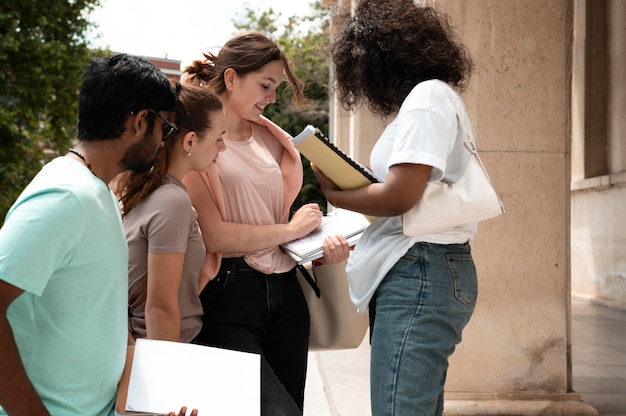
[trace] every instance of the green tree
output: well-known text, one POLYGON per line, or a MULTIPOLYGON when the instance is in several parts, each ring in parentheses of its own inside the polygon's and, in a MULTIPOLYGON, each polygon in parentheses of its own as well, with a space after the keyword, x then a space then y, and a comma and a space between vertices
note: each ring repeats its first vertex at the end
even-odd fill
MULTIPOLYGON (((267 34, 274 39, 291 62, 295 72, 305 83, 305 94, 311 102, 307 108, 296 108, 290 104, 292 93, 286 83, 282 84, 278 91, 276 104, 268 106, 265 114, 276 123, 292 135, 298 134, 308 123, 318 127, 326 134, 328 133, 329 117, 329 63, 325 49, 329 42, 330 11, 322 6, 319 0, 310 4, 310 16, 289 16, 285 23, 281 21, 282 15, 271 8, 265 11, 255 11, 248 8, 232 22, 238 30, 256 30, 267 34)), ((292 212, 307 202, 317 202, 324 211, 326 210, 326 201, 322 193, 306 158, 302 157, 304 169, 304 181, 302 189, 292 208, 292 212)))
POLYGON ((2 223, 9 207, 38 170, 58 152, 64 152, 75 136, 77 117, 77 92, 80 85, 82 72, 92 53, 87 46, 86 33, 92 26, 88 20, 89 12, 99 5, 99 0, 3 0, 0 6, 0 219, 2 223))

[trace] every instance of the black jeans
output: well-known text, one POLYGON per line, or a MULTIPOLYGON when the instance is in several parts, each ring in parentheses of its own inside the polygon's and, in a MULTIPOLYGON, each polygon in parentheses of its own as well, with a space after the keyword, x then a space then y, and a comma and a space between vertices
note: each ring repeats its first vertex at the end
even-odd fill
POLYGON ((296 276, 295 269, 281 274, 263 274, 249 267, 242 258, 223 259, 219 273, 201 292, 200 297, 204 309, 203 326, 195 341, 199 344, 261 354, 261 414, 271 416, 283 415, 288 416, 302 414, 307 366, 309 326, 308 308, 296 276))

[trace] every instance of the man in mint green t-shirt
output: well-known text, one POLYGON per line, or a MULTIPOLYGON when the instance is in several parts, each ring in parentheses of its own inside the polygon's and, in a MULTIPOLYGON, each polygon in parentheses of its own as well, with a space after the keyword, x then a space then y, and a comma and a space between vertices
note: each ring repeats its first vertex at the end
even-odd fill
POLYGON ((0 414, 107 416, 113 414, 117 387, 125 361, 127 333, 128 252, 118 204, 107 184, 120 172, 127 169, 139 172, 150 170, 157 149, 177 127, 168 120, 175 109, 176 97, 166 77, 145 59, 124 55, 94 59, 85 71, 79 104, 78 142, 74 148, 47 164, 24 190, 10 210, 0 231, 0 414))

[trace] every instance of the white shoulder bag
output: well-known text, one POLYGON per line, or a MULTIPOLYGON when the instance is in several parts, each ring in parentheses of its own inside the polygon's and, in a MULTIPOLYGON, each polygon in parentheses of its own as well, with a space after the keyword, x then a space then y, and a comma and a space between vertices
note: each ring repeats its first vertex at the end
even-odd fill
POLYGON ((477 152, 474 141, 466 127, 447 86, 444 88, 456 112, 459 123, 465 134, 465 141, 464 146, 471 155, 468 165, 462 177, 456 183, 446 183, 441 181, 429 182, 417 204, 403 215, 403 231, 406 236, 418 236, 450 229, 463 224, 479 222, 504 214, 505 209, 492 184, 485 168, 477 152))

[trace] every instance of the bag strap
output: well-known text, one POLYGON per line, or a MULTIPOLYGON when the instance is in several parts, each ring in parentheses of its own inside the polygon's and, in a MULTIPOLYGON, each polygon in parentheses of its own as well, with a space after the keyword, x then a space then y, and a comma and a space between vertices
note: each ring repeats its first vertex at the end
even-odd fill
POLYGON ((444 89, 456 113, 457 118, 462 129, 465 134, 466 139, 464 143, 465 148, 477 159, 481 168, 484 172, 489 182, 491 183, 491 180, 485 167, 477 151, 474 140, 473 136, 469 132, 466 127, 464 120, 461 116, 456 103, 450 91, 452 89, 449 85, 442 81, 443 84, 445 84, 444 89))
POLYGON ((317 298, 320 298, 321 294, 319 287, 317 284, 316 280, 312 277, 311 276, 308 270, 302 264, 298 264, 296 267, 301 273, 307 282, 312 288, 317 298))
POLYGON ((461 116, 457 105, 451 93, 451 87, 445 82, 441 81, 442 84, 444 84, 444 90, 448 97, 456 113, 457 118, 462 129, 465 134, 466 142, 467 143, 465 147, 472 153, 475 154, 476 150, 474 139, 467 129, 464 120, 461 116))
MULTIPOLYGON (((444 90, 448 96, 455 111, 461 127, 465 134, 466 139, 464 143, 465 148, 470 152, 473 157, 475 157, 489 182, 493 186, 489 175, 477 151, 474 140, 473 136, 469 132, 466 127, 464 120, 461 116, 455 101, 450 91, 452 88, 446 83, 442 81, 443 85, 445 83, 444 90)), ((498 200, 503 213, 505 211, 504 206, 500 198, 498 196, 498 200)))

